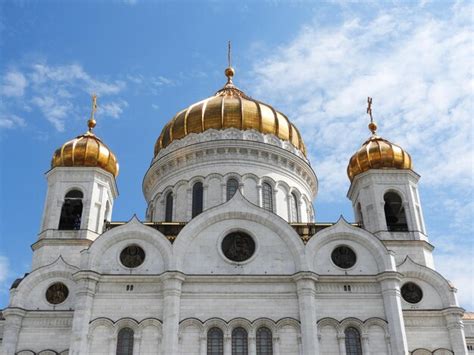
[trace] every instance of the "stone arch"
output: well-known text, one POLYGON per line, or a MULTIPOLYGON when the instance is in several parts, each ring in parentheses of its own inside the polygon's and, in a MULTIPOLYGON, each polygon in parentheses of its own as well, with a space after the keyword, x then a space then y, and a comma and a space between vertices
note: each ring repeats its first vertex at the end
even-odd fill
POLYGON ((240 327, 241 327, 247 331, 248 336, 256 334, 255 333, 255 331, 253 327, 252 328, 252 323, 248 320, 244 318, 234 318, 228 322, 228 327, 230 334, 232 333, 233 329, 240 327))
POLYGON ((360 319, 352 317, 347 317, 349 318, 346 318, 340 322, 340 328, 339 326, 340 335, 344 335, 344 332, 346 328, 352 327, 358 330, 361 336, 362 336, 362 334, 366 333, 366 329, 363 322, 360 319))
POLYGON ((292 255, 297 271, 301 270, 305 268, 304 245, 298 235, 288 223, 276 214, 264 210, 247 201, 238 191, 232 199, 223 204, 204 211, 189 222, 181 231, 178 235, 172 247, 174 251, 176 270, 182 271, 183 267, 183 260, 187 248, 200 232, 209 226, 226 220, 239 219, 253 221, 265 226, 277 234, 288 247, 292 255))
POLYGON ((256 332, 259 328, 264 327, 265 327, 271 330, 274 338, 277 334, 277 328, 276 323, 272 320, 268 318, 258 318, 252 322, 252 327, 254 328, 254 332, 256 332))
MULTIPOLYGON (((32 296, 34 291, 39 284, 49 280, 50 285, 56 281, 62 281, 69 289, 69 295, 65 302, 55 306, 57 310, 60 307, 65 307, 69 308, 74 305, 75 291, 75 282, 72 275, 80 269, 65 262, 61 255, 52 263, 38 268, 37 268, 26 276, 17 287, 11 301, 10 307, 27 308, 33 306, 37 302, 28 302, 29 297, 32 296)), ((41 300, 43 301, 44 296, 43 294, 41 300)))
POLYGON ((458 307, 457 299, 455 295, 456 289, 440 274, 436 271, 432 269, 414 262, 408 255, 403 262, 397 267, 399 272, 403 274, 405 278, 410 278, 423 280, 435 288, 442 302, 444 308, 453 307, 458 307))
POLYGON ((276 324, 276 328, 279 332, 280 331, 282 327, 289 326, 291 326, 295 328, 298 332, 299 334, 300 330, 300 322, 297 320, 293 318, 281 318, 276 324))
POLYGON ((141 239, 154 246, 159 252, 163 260, 165 270, 172 269, 173 261, 173 251, 170 243, 164 235, 158 231, 150 227, 144 225, 134 216, 131 220, 124 225, 111 229, 99 236, 91 246, 87 249, 82 251, 83 264, 87 265, 86 267, 94 271, 98 269, 101 263, 104 252, 113 246, 123 241, 131 239, 141 239))
POLYGON ((330 242, 341 240, 341 241, 348 240, 361 245, 369 251, 372 256, 373 256, 379 272, 390 271, 395 271, 395 265, 393 256, 381 241, 376 237, 370 233, 360 228, 350 225, 341 217, 335 225, 324 229, 315 234, 309 241, 306 246, 307 263, 311 266, 311 271, 314 271, 314 260, 317 252, 324 246, 330 242))
POLYGON ((223 319, 219 318, 211 318, 207 320, 202 324, 202 336, 207 338, 207 334, 210 329, 215 327, 220 329, 223 332, 224 336, 229 336, 229 328, 227 324, 223 319))
POLYGON ((107 328, 110 329, 111 333, 113 333, 113 330, 115 326, 114 322, 111 319, 103 317, 102 317, 92 320, 89 324, 89 335, 92 335, 94 331, 97 327, 102 326, 107 328))
POLYGON ((113 337, 117 339, 118 333, 122 328, 129 328, 133 330, 136 334, 140 334, 140 332, 142 328, 139 328, 139 322, 136 320, 132 318, 126 317, 127 318, 122 318, 116 321, 114 327, 114 332, 113 337))

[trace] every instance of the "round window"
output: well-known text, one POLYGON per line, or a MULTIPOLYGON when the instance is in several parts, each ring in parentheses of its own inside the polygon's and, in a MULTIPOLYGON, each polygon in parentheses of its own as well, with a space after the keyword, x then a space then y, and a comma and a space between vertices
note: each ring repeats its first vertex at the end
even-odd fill
POLYGON ((255 243, 252 237, 245 233, 240 231, 238 232, 233 232, 229 234, 223 239, 222 244, 222 250, 225 256, 229 259, 233 261, 240 262, 244 261, 248 259, 254 254, 255 250, 255 243))
POLYGON ((69 293, 69 291, 66 285, 60 282, 57 282, 48 287, 47 291, 46 292, 46 300, 51 304, 55 305, 63 303, 67 298, 69 293))
POLYGON ((333 250, 332 255, 331 253, 331 258, 334 264, 341 268, 346 269, 350 268, 355 265, 357 259, 355 253, 352 249, 347 246, 339 246, 333 250))
POLYGON ((131 268, 135 268, 139 266, 144 262, 145 258, 145 253, 143 249, 139 246, 137 245, 130 245, 123 249, 120 255, 120 260, 122 264, 126 267, 131 268))
POLYGON ((416 284, 412 282, 407 282, 402 286, 401 290, 401 294, 403 298, 406 302, 414 304, 420 302, 423 296, 423 293, 420 287, 416 284))

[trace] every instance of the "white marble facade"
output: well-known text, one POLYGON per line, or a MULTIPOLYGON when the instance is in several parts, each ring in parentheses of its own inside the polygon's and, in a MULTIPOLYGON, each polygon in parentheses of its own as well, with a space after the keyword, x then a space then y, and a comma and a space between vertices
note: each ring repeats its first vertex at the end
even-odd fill
POLYGON ((144 179, 143 190, 148 204, 146 224, 133 216, 128 222, 105 228, 105 222, 110 221, 117 190, 114 177, 100 168, 56 167, 47 174, 48 188, 39 240, 33 245, 32 271, 13 285, 9 304, 0 323, 2 354, 118 354, 117 343, 124 329, 132 332, 134 354, 209 355, 210 329, 217 329, 223 348, 212 354, 234 355, 233 344, 239 330, 246 333, 244 354, 307 355, 356 354, 347 345, 348 330, 357 330, 362 355, 384 355, 467 354, 469 346, 474 346, 474 321, 470 318, 462 322, 464 311, 457 303, 454 287, 434 269, 431 245, 426 234, 417 187, 419 175, 410 170, 370 170, 353 179, 348 195, 354 206, 357 226, 342 219, 330 225, 319 226, 316 233, 303 238, 295 226, 318 226, 312 204, 318 189, 316 175, 305 157, 293 147, 273 136, 231 129, 190 135, 162 150, 154 160, 144 179), (382 196, 388 191, 397 191, 403 199, 409 231, 389 232, 385 220, 382 196), (83 207, 80 229, 75 230, 57 230, 65 194, 72 190, 81 190, 83 207), (223 239, 232 232, 243 232, 251 237, 255 245, 253 254, 244 261, 231 261, 222 250, 223 239), (123 266, 121 252, 130 245, 140 247, 145 253, 143 263, 133 268, 123 266), (343 268, 334 263, 331 254, 339 246, 349 247, 356 255, 355 265, 343 268), (409 282, 418 285, 424 295, 418 303, 409 303, 401 296, 400 288, 409 282), (168 192, 172 195, 171 222, 180 225, 177 235, 166 235, 159 231, 166 217, 168 192), (64 284, 69 293, 59 302, 50 302, 46 297, 47 290, 55 283, 64 284), (196 182, 202 183, 202 213, 192 217, 193 186, 196 182), (271 185, 272 207, 264 208, 264 183, 271 185), (237 192, 228 200, 227 185, 230 178, 238 182, 237 192), (267 332, 271 346, 265 349, 261 346, 263 329, 267 332))

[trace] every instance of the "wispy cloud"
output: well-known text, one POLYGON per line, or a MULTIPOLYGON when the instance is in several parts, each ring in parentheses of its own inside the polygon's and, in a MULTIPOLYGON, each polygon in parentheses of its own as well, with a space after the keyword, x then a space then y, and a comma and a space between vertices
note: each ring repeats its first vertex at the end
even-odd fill
POLYGON ((3 78, 0 93, 7 97, 19 97, 23 96, 25 89, 27 85, 27 81, 24 75, 20 72, 16 70, 11 70, 6 73, 3 78))
POLYGON ((442 19, 421 13, 399 8, 380 12, 372 21, 356 16, 349 17, 338 27, 326 27, 318 23, 304 27, 298 36, 255 64, 254 71, 258 96, 278 104, 280 109, 289 115, 302 130, 320 178, 322 198, 330 199, 334 192, 344 190, 349 186, 344 168, 351 155, 368 135, 365 109, 367 96, 374 96, 374 115, 379 124, 379 133, 390 140, 399 143, 413 155, 416 171, 424 175, 424 184, 439 185, 451 184, 472 186, 473 145, 472 114, 472 88, 474 47, 472 33, 472 21, 463 14, 472 12, 471 6, 464 7, 457 5, 452 8, 452 15, 442 19), (462 150, 468 154, 459 151, 459 142, 463 142, 462 150), (459 153, 453 160, 453 150, 459 153))
POLYGON ((126 81, 116 80, 99 79, 86 72, 82 66, 76 63, 71 64, 51 66, 46 63, 36 63, 28 66, 9 71, 3 74, 1 91, 5 101, 2 110, 7 112, 0 122, 0 127, 9 128, 26 124, 24 119, 10 113, 20 111, 30 112, 35 108, 59 131, 63 131, 67 120, 78 116, 84 111, 78 107, 78 99, 85 94, 97 93, 102 99, 100 108, 103 116, 117 118, 121 115, 128 104, 125 100, 115 97, 127 89, 126 81), (21 96, 21 103, 13 100, 21 96))
POLYGON ((0 115, 0 129, 12 129, 20 127, 25 127, 26 123, 24 119, 18 116, 14 115, 0 115))

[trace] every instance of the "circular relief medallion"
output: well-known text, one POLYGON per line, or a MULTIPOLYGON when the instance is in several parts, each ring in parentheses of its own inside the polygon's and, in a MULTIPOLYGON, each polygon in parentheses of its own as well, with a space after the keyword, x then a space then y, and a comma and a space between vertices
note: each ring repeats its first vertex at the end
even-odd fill
POLYGON ((46 294, 46 300, 51 304, 56 305, 64 302, 68 296, 69 292, 69 291, 66 285, 60 282, 58 282, 53 284, 47 289, 46 294))
POLYGON ((225 256, 229 259, 233 261, 240 262, 244 261, 248 259, 254 254, 255 250, 255 243, 252 237, 245 233, 240 231, 238 232, 233 232, 229 234, 223 239, 222 244, 222 250, 225 256))
POLYGON ((333 250, 332 255, 331 253, 331 258, 334 264, 341 268, 346 269, 350 268, 355 265, 357 259, 355 253, 350 247, 346 246, 339 246, 333 250))
POLYGON ((145 253, 143 249, 139 246, 137 245, 130 245, 123 249, 120 255, 120 260, 122 264, 126 267, 131 268, 135 268, 139 266, 144 262, 145 258, 145 253))
POLYGON ((414 304, 420 302, 423 296, 423 293, 420 287, 416 284, 412 282, 407 282, 402 286, 401 290, 401 294, 403 298, 406 302, 414 304))

